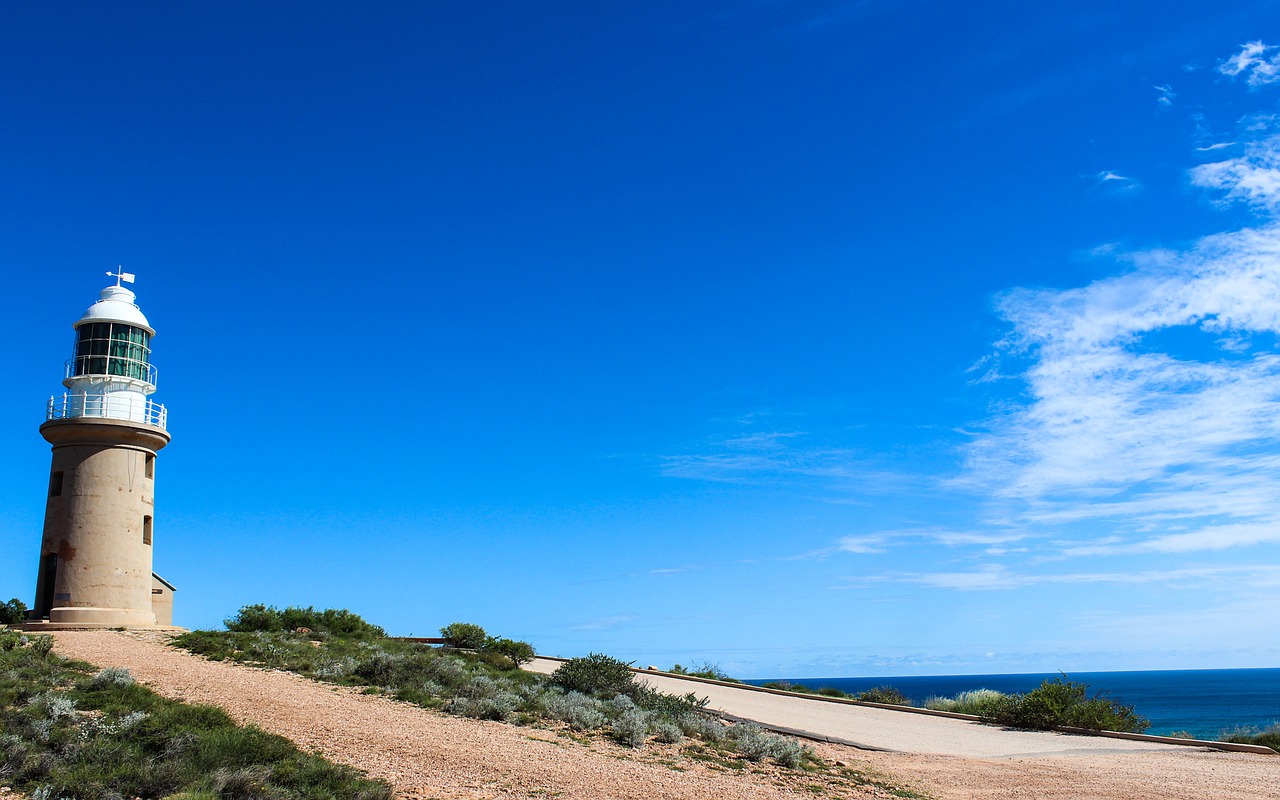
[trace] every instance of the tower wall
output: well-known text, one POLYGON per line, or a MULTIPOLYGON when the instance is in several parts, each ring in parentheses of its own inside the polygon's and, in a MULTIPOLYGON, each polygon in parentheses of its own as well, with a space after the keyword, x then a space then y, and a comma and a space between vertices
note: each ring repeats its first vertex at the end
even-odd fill
POLYGON ((170 436, 159 427, 122 420, 82 417, 47 421, 39 431, 53 447, 34 619, 46 616, 50 623, 113 626, 156 626, 152 605, 152 556, 154 536, 154 482, 156 453, 168 443, 170 436))

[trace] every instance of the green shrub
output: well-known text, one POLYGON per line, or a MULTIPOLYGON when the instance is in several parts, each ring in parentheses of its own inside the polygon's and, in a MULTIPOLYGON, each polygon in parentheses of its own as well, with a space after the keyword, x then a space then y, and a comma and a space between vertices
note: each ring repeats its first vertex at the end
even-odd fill
POLYGON ((283 623, 278 609, 260 604, 242 606, 235 616, 225 619, 224 624, 228 630, 239 632, 266 631, 283 631, 283 623))
POLYGON ((1255 728, 1239 728, 1232 731, 1227 731, 1220 735, 1219 740, 1226 742, 1260 745, 1268 747, 1280 753, 1280 723, 1276 723, 1266 730, 1259 730, 1255 728))
POLYGON ((649 729, 649 718, 645 712, 633 706, 619 714, 613 723, 613 735, 616 740, 632 748, 637 748, 643 745, 647 738, 649 729))
POLYGON ((575 691, 571 691, 564 694, 550 693, 543 697, 543 707, 550 715, 567 723, 576 730, 589 730, 599 728, 605 725, 608 720, 601 709, 601 702, 595 698, 575 691))
POLYGON ((910 701, 894 686, 877 686, 859 693, 855 697, 857 701, 895 705, 911 705, 910 701))
POLYGON ((740 723, 731 726, 728 732, 728 738, 734 742, 737 750, 744 757, 751 761, 761 761, 772 753, 774 745, 773 735, 766 732, 755 723, 740 723))
POLYGON ((440 629, 440 633, 448 646, 461 649, 469 649, 478 650, 483 648, 487 642, 489 637, 481 626, 469 623, 455 622, 440 629))
POLYGON ((993 690, 983 688, 959 693, 954 698, 936 697, 927 698, 923 707, 933 710, 967 714, 979 716, 990 716, 1008 696, 1003 693, 993 690))
POLYGON ((677 663, 668 671, 673 674, 684 675, 733 683, 741 683, 722 670, 719 665, 708 661, 704 661, 689 667, 685 667, 677 663))
POLYGON ((667 721, 676 722, 688 714, 699 712, 709 703, 707 698, 700 698, 693 692, 682 695, 667 694, 642 685, 636 685, 630 696, 638 706, 667 721))
POLYGON ((4 603, 0 603, 0 625, 18 624, 26 620, 28 609, 26 605, 18 598, 14 598, 4 603))
POLYGON ((379 626, 369 623, 358 615, 346 609, 331 609, 317 610, 313 607, 290 606, 282 610, 275 607, 261 604, 244 605, 234 616, 223 621, 228 630, 236 632, 268 632, 293 631, 302 628, 308 629, 312 632, 343 637, 381 637, 386 635, 385 630, 379 626))
POLYGON ((110 667, 103 670, 93 676, 89 683, 90 689, 101 689, 113 686, 132 686, 136 681, 127 668, 110 667))
POLYGON ((653 725, 653 731, 656 740, 663 743, 672 744, 678 744, 683 740, 684 736, 683 730, 677 725, 670 722, 659 722, 653 725))
POLYGON ((1099 695, 1089 699, 1086 684, 1069 681, 1063 676, 1045 681, 1037 689, 1022 695, 1010 695, 995 703, 989 712, 982 715, 984 720, 1011 727, 1034 729, 1049 729, 1055 726, 1067 726, 1091 729, 1141 733, 1149 727, 1149 721, 1136 714, 1132 706, 1124 706, 1099 695))
POLYGON ((506 638, 497 638, 489 637, 484 644, 484 650, 509 659, 513 667, 517 667, 534 659, 536 655, 533 646, 527 642, 513 640, 506 638))
POLYGON ((602 654, 592 653, 587 656, 575 658, 565 662, 552 674, 550 680, 552 684, 562 687, 567 691, 576 691, 584 694, 610 696, 619 694, 630 695, 636 693, 638 688, 628 662, 624 662, 602 654))

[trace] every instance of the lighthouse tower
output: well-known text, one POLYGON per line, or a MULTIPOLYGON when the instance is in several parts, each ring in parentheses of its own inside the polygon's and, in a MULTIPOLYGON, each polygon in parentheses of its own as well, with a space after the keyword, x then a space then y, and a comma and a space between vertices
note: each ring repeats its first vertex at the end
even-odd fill
POLYGON ((122 271, 108 274, 117 279, 73 326, 76 332, 73 355, 66 363, 63 395, 51 398, 41 433, 53 449, 34 607, 30 613, 27 628, 150 627, 171 625, 172 587, 153 573, 155 455, 169 442, 166 409, 150 399, 156 388, 156 369, 150 362, 150 341, 155 332, 137 305, 133 291, 121 285, 135 277, 122 271))

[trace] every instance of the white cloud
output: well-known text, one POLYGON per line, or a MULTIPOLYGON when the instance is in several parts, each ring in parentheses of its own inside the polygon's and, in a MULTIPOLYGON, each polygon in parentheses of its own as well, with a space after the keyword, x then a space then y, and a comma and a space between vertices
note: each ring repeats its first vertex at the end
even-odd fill
POLYGON ((1166 84, 1152 87, 1158 92, 1156 103, 1162 107, 1172 107, 1174 104, 1174 100, 1177 96, 1170 85, 1166 84))
POLYGON ((1084 177, 1093 180, 1093 187, 1117 195, 1123 195, 1127 193, 1137 192, 1144 187, 1138 178, 1131 178, 1126 175, 1122 175, 1113 169, 1104 169, 1099 172, 1084 177))
POLYGON ((1136 179, 1122 175, 1112 170, 1103 170, 1088 177, 1093 180, 1095 187, 1101 187, 1113 192, 1128 192, 1137 190, 1142 188, 1142 184, 1136 179))
MULTIPOLYGON (((998 307, 1013 329, 999 345, 999 373, 1017 374, 1006 365, 1025 359, 1026 400, 1008 405, 968 445, 967 472, 955 485, 991 492, 1000 501, 991 514, 1020 525, 1056 525, 1103 520, 1124 537, 1119 543, 1068 546, 1066 555, 1219 550, 1280 541, 1280 416, 1280 356, 1274 344, 1280 332, 1280 225, 1268 220, 1258 227, 1207 237, 1185 251, 1156 250, 1130 255, 1127 273, 1069 290, 1015 290, 998 299, 998 307)), ((1280 205, 1280 129, 1272 118, 1254 118, 1243 156, 1193 169, 1194 183, 1222 193, 1224 202, 1242 202, 1269 217, 1280 205)), ((963 573, 958 583, 996 580, 994 575, 963 573)), ((1101 172, 1100 183, 1125 179, 1101 172)))
POLYGON ((1244 76, 1249 86, 1256 87, 1280 81, 1280 53, 1275 52, 1280 48, 1267 45, 1260 41, 1254 41, 1241 46, 1239 52, 1222 62, 1217 68, 1220 73, 1231 77, 1244 76))
POLYGON ((1224 192, 1223 203, 1242 202, 1265 211, 1274 211, 1280 201, 1280 136, 1273 136, 1260 141, 1248 144, 1244 155, 1238 158, 1198 166, 1191 171, 1192 180, 1196 185, 1224 192))

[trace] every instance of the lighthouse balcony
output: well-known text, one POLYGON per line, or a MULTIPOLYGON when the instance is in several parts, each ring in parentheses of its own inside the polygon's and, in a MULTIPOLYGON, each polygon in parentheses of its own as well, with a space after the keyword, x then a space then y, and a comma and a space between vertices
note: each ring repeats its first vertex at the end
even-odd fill
POLYGON ((167 429, 167 410, 164 405, 154 402, 139 392, 124 391, 98 394, 88 393, 65 393, 60 397, 54 396, 49 399, 46 421, 79 418, 102 418, 129 421, 154 426, 163 430, 167 429))

